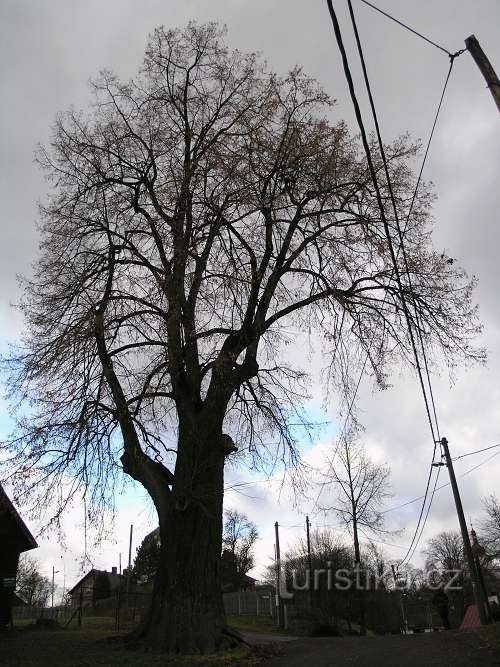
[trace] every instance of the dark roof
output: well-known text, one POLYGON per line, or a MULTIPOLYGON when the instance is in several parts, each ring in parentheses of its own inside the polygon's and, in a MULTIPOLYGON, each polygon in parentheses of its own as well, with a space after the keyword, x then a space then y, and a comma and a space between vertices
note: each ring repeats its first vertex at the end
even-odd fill
POLYGON ((14 540, 20 552, 26 551, 38 547, 37 543, 29 530, 0 484, 0 537, 14 540))
POLYGON ((106 570, 100 570, 93 568, 82 577, 68 592, 70 595, 86 581, 89 577, 94 576, 99 573, 107 574, 111 584, 116 580, 121 580, 124 576, 117 573, 109 572, 106 570))

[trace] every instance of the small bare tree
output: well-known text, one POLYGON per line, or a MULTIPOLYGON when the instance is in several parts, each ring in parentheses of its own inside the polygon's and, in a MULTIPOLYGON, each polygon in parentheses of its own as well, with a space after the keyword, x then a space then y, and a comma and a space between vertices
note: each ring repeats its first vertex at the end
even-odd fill
MULTIPOLYGON (((374 463, 369 457, 365 449, 352 434, 345 434, 337 450, 337 460, 331 461, 331 480, 337 493, 335 504, 331 507, 323 509, 333 510, 351 533, 353 538, 354 556, 356 567, 360 568, 362 561, 359 532, 365 529, 368 533, 368 537, 384 531, 384 516, 381 512, 385 500, 390 497, 389 488, 390 470, 388 466, 374 463)), ((360 590, 361 624, 361 634, 366 633, 363 586, 360 590)))
POLYGON ((465 559, 462 539, 461 534, 456 531, 443 531, 429 540, 424 551, 426 558, 426 565, 427 569, 445 570, 463 570, 465 567, 465 559))
POLYGON ((489 556, 500 560, 500 503, 497 497, 493 493, 490 496, 483 499, 483 505, 486 515, 480 522, 480 541, 485 548, 489 556))
MULTIPOLYGON (((285 354, 289 326, 314 329, 323 341, 330 384, 348 393, 361 356, 370 355, 370 369, 382 384, 386 369, 396 361, 411 362, 411 349, 384 228, 364 155, 344 123, 331 124, 325 117, 333 104, 319 86, 297 68, 280 79, 255 55, 228 51, 218 26, 190 24, 184 31, 158 29, 151 35, 139 76, 125 83, 106 71, 93 82, 94 103, 87 113, 71 110, 57 117, 49 144, 37 154, 53 189, 41 211, 40 254, 20 305, 27 321, 24 341, 8 361, 11 397, 21 408, 19 426, 1 457, 4 477, 14 481, 18 498, 27 498, 34 508, 55 507, 55 520, 72 501, 85 496, 86 521, 97 523, 113 505, 115 487, 124 472, 144 487, 158 512, 162 554, 149 610, 138 634, 145 642, 173 651, 210 651, 226 643, 220 576, 225 461, 243 444, 238 462, 255 466, 278 460, 296 467, 298 454, 291 422, 301 419, 309 372, 285 354)), ((470 344, 479 327, 471 301, 472 281, 430 244, 431 191, 424 185, 419 191, 404 235, 412 290, 402 265, 403 291, 421 326, 424 342, 453 362, 482 356, 470 344)), ((416 182, 409 165, 419 148, 404 137, 387 147, 394 196, 402 218, 407 213, 416 182)), ((376 168, 382 174, 381 159, 373 146, 376 168)))
POLYGON ((51 590, 51 583, 49 579, 41 574, 39 563, 34 559, 28 555, 22 554, 19 561, 16 579, 16 592, 29 606, 44 607, 47 603, 51 590))
POLYGON ((384 503, 390 496, 390 470, 388 466, 374 463, 369 457, 364 446, 357 442, 354 438, 346 436, 338 448, 336 460, 332 461, 331 472, 331 481, 337 493, 335 505, 323 509, 333 510, 351 533, 353 537, 354 554, 356 563, 361 563, 360 533, 364 528, 368 533, 368 538, 372 535, 382 532, 388 532, 384 528, 384 516, 381 512, 384 503))
POLYGON ((254 567, 254 557, 253 550, 258 537, 258 532, 257 527, 245 514, 233 509, 227 509, 224 513, 224 519, 222 543, 223 544, 222 561, 223 568, 226 565, 226 575, 230 580, 236 590, 242 585, 246 574, 254 567))

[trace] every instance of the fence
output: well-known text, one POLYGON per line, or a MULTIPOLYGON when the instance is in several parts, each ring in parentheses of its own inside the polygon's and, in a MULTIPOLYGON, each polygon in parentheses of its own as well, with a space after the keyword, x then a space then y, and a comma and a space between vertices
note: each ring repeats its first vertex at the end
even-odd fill
POLYGON ((17 606, 12 609, 12 616, 14 624, 27 621, 36 621, 40 619, 54 619, 62 625, 85 625, 85 618, 96 617, 106 617, 114 619, 116 629, 120 628, 121 623, 137 623, 148 606, 151 599, 151 593, 147 591, 132 591, 128 593, 123 590, 118 589, 110 597, 94 600, 91 596, 92 590, 85 590, 76 597, 72 604, 51 607, 29 606, 17 606))
MULTIPOLYGON (((26 606, 14 607, 13 612, 13 621, 28 620, 35 621, 40 618, 52 618, 56 620, 62 625, 85 625, 85 620, 94 616, 112 618, 115 622, 115 628, 119 629, 121 624, 125 623, 130 624, 137 623, 148 606, 151 599, 151 593, 146 591, 132 591, 128 593, 118 590, 111 596, 103 599, 93 600, 82 596, 81 603, 50 608, 26 606)), ((231 616, 258 616, 275 617, 275 603, 273 591, 243 591, 223 594, 223 599, 226 615, 231 616)))
POLYGON ((226 616, 264 616, 273 617, 275 613, 274 600, 274 594, 270 591, 240 591, 242 592, 224 593, 223 599, 226 616))

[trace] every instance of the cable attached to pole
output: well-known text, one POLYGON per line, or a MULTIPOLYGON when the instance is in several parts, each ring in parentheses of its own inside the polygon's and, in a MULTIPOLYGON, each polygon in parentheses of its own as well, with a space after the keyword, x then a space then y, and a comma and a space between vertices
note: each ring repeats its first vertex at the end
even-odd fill
MULTIPOLYGON (((426 410, 433 441, 433 463, 436 449, 436 436, 418 353, 413 332, 412 322, 408 309, 398 264, 376 174, 356 94, 338 21, 331 0, 327 0, 327 3, 342 61, 364 148, 386 236, 395 276, 405 317, 426 410)), ((396 218, 401 248, 405 257, 405 250, 389 173, 375 108, 372 97, 357 29, 350 0, 348 0, 349 8, 354 27, 359 51, 373 115, 376 126, 380 149, 383 158, 387 181, 396 218)), ((424 499, 414 537, 410 549, 414 543, 419 530, 426 502, 432 474, 432 466, 427 481, 424 499)), ((433 411, 434 417, 437 423, 434 401, 432 395, 433 411)), ((426 374, 430 386, 430 380, 427 363, 426 362, 426 374)), ((409 276, 408 263, 405 259, 406 270, 409 276)), ((448 74, 446 84, 449 78, 448 74)), ((442 98, 439 107, 441 106, 442 98)))
POLYGON ((373 4, 367 0, 361 0, 364 4, 370 7, 381 14, 422 39, 448 55, 449 56, 455 55, 459 55, 465 51, 465 48, 453 54, 444 47, 440 45, 416 30, 373 4))
MULTIPOLYGON (((432 435, 433 442, 440 438, 436 412, 425 350, 417 307, 415 301, 408 260, 400 224, 399 217, 390 175, 379 123, 372 92, 363 51, 351 0, 347 0, 348 7, 362 68, 364 80, 368 95, 376 132, 379 148, 383 163, 385 175, 402 253, 404 266, 408 281, 408 285, 414 312, 415 325, 424 361, 427 383, 429 387, 433 414, 436 428, 435 432, 429 403, 413 334, 413 324, 407 306, 396 258, 392 259, 395 265, 396 276, 402 304, 406 319, 418 374, 420 382, 432 435)), ((392 244, 388 224, 385 222, 388 243, 392 244)), ((454 58, 451 58, 450 68, 447 79, 446 85, 449 78, 454 58)))

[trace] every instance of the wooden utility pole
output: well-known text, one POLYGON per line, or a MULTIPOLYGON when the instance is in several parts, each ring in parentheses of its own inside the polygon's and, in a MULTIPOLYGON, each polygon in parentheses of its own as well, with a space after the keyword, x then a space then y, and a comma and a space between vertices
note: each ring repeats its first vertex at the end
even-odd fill
POLYGON ((465 40, 466 47, 472 56, 481 72, 494 99, 498 109, 500 112, 500 81, 493 67, 483 51, 477 39, 473 34, 465 40))
POLYGON ((313 579, 313 574, 311 553, 310 534, 310 525, 309 518, 310 517, 306 516, 306 533, 307 541, 308 563, 308 572, 309 582, 308 580, 309 598, 310 605, 312 608, 313 596, 313 588, 314 584, 313 579))
POLYGON ((278 625, 280 628, 284 628, 284 618, 283 601, 281 597, 281 566, 280 555, 279 532, 279 526, 278 522, 275 522, 275 535, 276 563, 276 587, 277 603, 278 625))
POLYGON ((444 436, 441 440, 445 459, 448 469, 458 517, 464 546, 464 553, 467 561, 472 582, 475 600, 478 610, 481 623, 483 626, 489 622, 486 603, 475 564, 465 517, 451 458, 447 439, 444 436))

